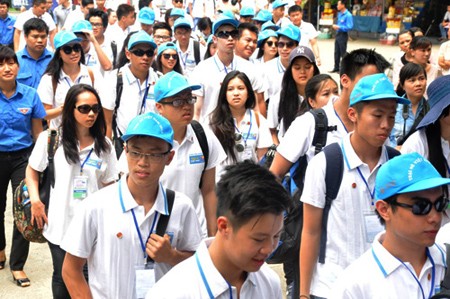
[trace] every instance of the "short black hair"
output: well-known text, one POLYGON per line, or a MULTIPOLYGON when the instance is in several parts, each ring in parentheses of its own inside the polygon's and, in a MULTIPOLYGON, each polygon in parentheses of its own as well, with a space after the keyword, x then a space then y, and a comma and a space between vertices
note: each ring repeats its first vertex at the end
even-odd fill
POLYGON ((33 6, 39 6, 43 4, 46 4, 46 0, 33 0, 33 6))
POLYGON ((134 13, 135 11, 134 7, 128 4, 120 4, 117 9, 116 13, 118 21, 120 21, 122 17, 126 17, 127 16, 131 13, 134 13))
POLYGON ((212 31, 212 22, 210 18, 208 17, 202 17, 204 18, 200 18, 197 24, 197 28, 201 31, 205 30, 209 27, 212 31))
POLYGON ((86 7, 87 5, 94 4, 94 0, 82 0, 81 2, 81 6, 86 7))
POLYGON ((160 29, 164 29, 169 31, 171 38, 172 36, 172 28, 165 22, 155 22, 155 24, 153 26, 153 34, 156 30, 160 29))
POLYGON ((217 216, 224 216, 228 218, 233 228, 238 229, 243 225, 249 221, 252 217, 269 213, 277 215, 285 211, 290 207, 291 201, 288 194, 279 182, 277 182, 275 176, 267 169, 248 160, 226 167, 226 171, 222 176, 216 187, 216 192, 218 200, 217 216))
POLYGON ((14 51, 10 48, 6 46, 0 46, 0 63, 11 60, 12 59, 15 63, 19 65, 17 57, 14 51))
POLYGON ((390 65, 390 64, 382 55, 378 53, 373 49, 369 49, 361 48, 345 54, 341 61, 340 76, 345 74, 353 81, 359 73, 360 74, 365 66, 370 65, 375 65, 379 73, 383 73, 390 65))
POLYGON ((102 24, 105 30, 107 30, 106 29, 108 25, 108 14, 100 9, 94 8, 95 9, 90 9, 87 16, 86 17, 87 22, 92 17, 100 17, 102 21, 102 24))
POLYGON ((258 27, 255 24, 247 22, 243 22, 245 23, 241 23, 238 25, 239 35, 239 40, 242 36, 242 35, 245 30, 248 30, 256 34, 257 38, 259 33, 258 27))
MULTIPOLYGON (((395 212, 397 208, 396 206, 397 205, 391 204, 397 200, 397 194, 394 195, 386 199, 383 200, 390 205, 393 212, 395 212)), ((384 217, 383 219, 376 208, 375 211, 379 219, 380 223, 384 226, 385 226, 385 222, 384 217)))
POLYGON ((153 1, 151 0, 139 0, 138 5, 139 10, 140 10, 145 7, 149 7, 149 4, 153 1))
POLYGON ((6 5, 8 9, 11 7, 11 4, 9 0, 0 0, 0 5, 6 5))
POLYGON ((48 36, 49 32, 49 28, 45 22, 41 19, 37 18, 31 18, 24 23, 23 27, 24 35, 27 36, 28 36, 31 31, 34 30, 38 31, 39 32, 45 32, 48 36))
POLYGON ((302 7, 298 5, 295 5, 291 6, 288 10, 288 15, 289 15, 294 12, 301 12, 302 14, 303 10, 302 7))
POLYGON ((420 49, 424 49, 428 48, 432 46, 432 44, 431 40, 424 36, 415 36, 411 41, 409 48, 412 50, 420 49))

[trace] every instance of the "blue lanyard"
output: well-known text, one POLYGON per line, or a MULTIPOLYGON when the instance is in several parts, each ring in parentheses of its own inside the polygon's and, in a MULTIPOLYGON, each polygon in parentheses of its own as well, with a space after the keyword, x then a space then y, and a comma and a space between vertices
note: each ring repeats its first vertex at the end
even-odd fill
POLYGON ((89 66, 89 62, 91 57, 91 55, 87 53, 85 56, 89 56, 87 58, 87 60, 85 64, 87 66, 89 66))
MULTIPOLYGON (((148 93, 149 87, 150 87, 148 83, 148 78, 147 76, 145 83, 145 89, 142 101, 141 108, 139 114, 142 114, 144 112, 146 105, 146 100, 148 93)), ((139 79, 137 79, 139 90, 139 95, 142 92, 139 79)))
POLYGON ((183 53, 180 51, 178 51, 179 56, 181 61, 183 65, 183 69, 187 68, 186 67, 187 60, 189 53, 186 53, 184 57, 184 61, 183 58, 183 53))
POLYGON ((284 73, 285 71, 285 69, 281 62, 280 56, 279 58, 278 56, 277 64, 278 72, 280 73, 284 73))
POLYGON ((252 126, 252 114, 251 110, 248 110, 250 114, 250 124, 246 138, 244 138, 244 137, 239 129, 236 125, 235 123, 235 128, 239 134, 241 134, 244 141, 245 147, 247 146, 247 141, 250 135, 252 126))
POLYGON ((87 156, 81 165, 80 170, 80 175, 82 175, 84 166, 87 161, 89 160, 90 156, 93 151, 93 149, 92 147, 87 156))
MULTIPOLYGON (((66 76, 65 78, 64 78, 69 87, 73 87, 72 86, 70 82, 67 78, 66 76)), ((78 81, 74 83, 76 84, 79 84, 81 80, 81 76, 79 77, 78 78, 76 81, 78 81)))
MULTIPOLYGON (((201 277, 207 291, 210 299, 214 299, 215 298, 212 292, 205 275, 200 262, 198 255, 198 253, 195 253, 195 256, 198 268, 200 272, 201 277)), ((230 299, 233 299, 232 292, 232 288, 230 284, 225 280, 228 286, 229 290, 230 299)))
POLYGON ((345 125, 342 120, 338 114, 334 108, 334 110, 335 114, 341 123, 344 128, 346 132, 347 134, 348 132, 348 131, 345 125))
MULTIPOLYGON (((222 70, 219 65, 217 61, 216 56, 214 56, 214 61, 219 71, 221 72, 222 70)), ((223 64, 224 69, 223 67, 223 69, 226 73, 227 74, 228 74, 228 70, 226 66, 223 64)), ((235 68, 236 66, 233 67, 233 60, 231 63, 231 70, 235 70, 235 68)))

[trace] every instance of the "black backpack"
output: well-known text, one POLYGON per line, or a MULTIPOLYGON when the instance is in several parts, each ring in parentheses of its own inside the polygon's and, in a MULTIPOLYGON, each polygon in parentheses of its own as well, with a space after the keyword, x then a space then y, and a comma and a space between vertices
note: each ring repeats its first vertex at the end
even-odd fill
POLYGON ((441 291, 430 298, 431 299, 450 299, 450 244, 445 243, 446 249, 446 270, 444 278, 442 282, 441 283, 441 291))
MULTIPOLYGON (((204 130, 202 126, 198 121, 192 120, 191 123, 192 127, 199 142, 204 158, 204 167, 202 173, 202 177, 207 167, 207 166, 209 158, 209 148, 206 135, 204 130)), ((202 178, 200 180, 199 187, 201 190, 202 184, 202 178)))

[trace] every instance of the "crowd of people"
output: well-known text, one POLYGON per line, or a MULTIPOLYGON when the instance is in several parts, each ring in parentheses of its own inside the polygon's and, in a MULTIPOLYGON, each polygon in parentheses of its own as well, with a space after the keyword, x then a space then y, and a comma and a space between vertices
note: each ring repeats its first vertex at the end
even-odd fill
MULTIPOLYGON (((442 233, 450 229, 449 189, 450 181, 450 101, 449 50, 444 42, 436 60, 431 58, 431 41, 416 29, 399 33, 400 53, 390 61, 374 50, 360 48, 347 53, 348 32, 354 25, 344 2, 339 0, 333 73, 339 72, 339 83, 327 74, 320 74, 321 55, 332 53, 318 47, 316 28, 304 20, 300 1, 171 0, 163 9, 151 0, 140 0, 132 5, 118 1, 83 0, 77 5, 64 0, 51 12, 45 0, 34 0, 32 7, 15 17, 9 14, 10 0, 0 0, 0 20, 2 26, 0 53, 0 271, 6 267, 5 213, 8 184, 14 190, 25 177, 30 199, 32 223, 42 230, 49 246, 53 267, 51 290, 54 298, 282 298, 280 279, 264 262, 278 246, 284 219, 296 200, 303 203, 303 224, 300 248, 292 263, 283 264, 288 298, 428 298, 440 292, 446 266, 444 243, 450 243, 450 236, 442 233), (55 180, 47 207, 39 196, 39 179, 51 160, 55 163, 55 180), (54 157, 49 157, 49 130, 57 130, 58 145, 54 157), (330 176, 337 183, 336 198, 330 198, 330 176), (398 280, 409 286, 399 288, 398 280)), ((13 279, 20 288, 32 284, 24 270, 30 246, 14 223, 9 264, 13 279)))

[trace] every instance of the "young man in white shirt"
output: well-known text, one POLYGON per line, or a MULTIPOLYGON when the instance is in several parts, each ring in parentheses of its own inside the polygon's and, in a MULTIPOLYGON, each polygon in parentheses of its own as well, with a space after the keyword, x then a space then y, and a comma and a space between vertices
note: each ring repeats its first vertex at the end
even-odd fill
POLYGON ((61 245, 67 253, 63 265, 63 277, 71 296, 81 298, 144 298, 149 288, 175 265, 192 255, 200 243, 201 237, 197 216, 190 200, 183 194, 176 192, 171 201, 171 192, 160 183, 160 176, 173 159, 173 131, 167 119, 154 113, 148 113, 132 119, 124 137, 129 173, 118 182, 103 189, 84 200, 83 205, 73 220, 61 245), (163 215, 170 216, 162 236, 156 234, 163 215), (90 280, 88 284, 83 275, 83 268, 87 261, 90 280), (170 212, 169 202, 174 202, 170 212))
POLYGON ((182 298, 186 299, 209 298, 239 298, 282 299, 279 277, 263 263, 277 246, 283 223, 283 212, 288 208, 290 200, 285 190, 276 182, 275 177, 262 167, 247 161, 229 167, 218 184, 217 189, 218 202, 217 213, 217 224, 218 230, 215 237, 207 239, 202 242, 194 256, 176 266, 151 289, 145 298, 182 298))
POLYGON ((134 24, 136 20, 136 15, 134 7, 128 4, 120 4, 118 7, 116 12, 118 21, 113 25, 108 27, 105 32, 105 36, 110 40, 115 42, 117 45, 118 51, 116 59, 118 59, 119 53, 123 46, 124 41, 128 35, 131 31, 131 28, 134 24))
MULTIPOLYGON (((111 68, 108 69, 106 64, 104 70, 109 70, 113 69, 116 61, 116 54, 120 51, 115 43, 110 40, 106 38, 104 34, 108 26, 108 18, 107 13, 98 9, 92 9, 89 13, 86 18, 90 23, 93 29, 92 30, 94 36, 100 47, 104 53, 111 63, 111 68)), ((103 76, 106 73, 102 72, 103 76)))
POLYGON ((284 0, 275 0, 272 4, 272 20, 275 25, 281 27, 285 26, 291 23, 289 19, 285 17, 285 11, 286 5, 289 3, 282 1, 284 0))
POLYGON ((87 15, 89 12, 89 10, 94 8, 94 0, 82 0, 80 4, 81 4, 77 9, 70 11, 64 23, 63 31, 64 30, 71 30, 74 24, 79 21, 84 20, 85 20, 87 15))
POLYGON ((381 166, 376 177, 375 187, 376 211, 381 222, 385 227, 385 232, 377 236, 371 248, 345 270, 336 282, 329 298, 343 299, 348 298, 368 299, 377 298, 430 298, 439 292, 446 269, 445 254, 440 244, 435 244, 436 236, 440 228, 443 212, 448 205, 448 199, 444 196, 443 188, 450 184, 450 179, 442 177, 429 161, 417 153, 411 153, 396 157, 381 166))
POLYGON ((338 143, 342 152, 343 173, 339 190, 326 216, 324 212, 326 197, 326 187, 325 175, 327 164, 324 152, 319 153, 311 159, 306 170, 303 191, 301 198, 303 205, 303 225, 300 249, 300 296, 311 296, 311 298, 328 298, 331 294, 330 289, 339 274, 352 262, 362 255, 370 246, 373 240, 374 234, 382 230, 381 225, 375 226, 373 219, 376 218, 374 202, 374 189, 375 177, 380 166, 390 159, 385 144, 394 125, 397 103, 408 104, 409 100, 397 96, 392 84, 384 73, 365 76, 360 79, 353 90, 350 97, 350 106, 347 113, 350 120, 353 124, 353 131, 349 133, 338 143), (322 235, 326 238, 326 248, 320 246, 322 235), (319 250, 322 256, 324 248, 325 252, 323 260, 319 259, 319 250), (322 223, 322 219, 329 220, 322 223))

